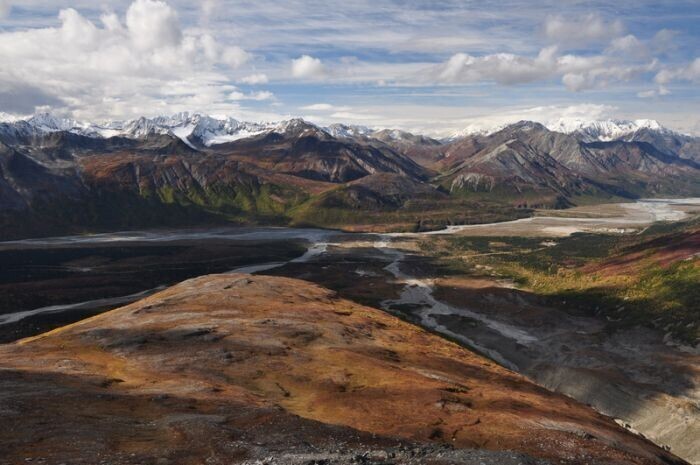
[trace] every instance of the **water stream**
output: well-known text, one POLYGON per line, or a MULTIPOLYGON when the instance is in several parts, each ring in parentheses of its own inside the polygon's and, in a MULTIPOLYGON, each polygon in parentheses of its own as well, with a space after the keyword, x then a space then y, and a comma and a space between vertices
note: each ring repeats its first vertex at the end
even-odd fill
MULTIPOLYGON (((610 225, 640 227, 658 221, 677 221, 687 216, 680 206, 700 206, 700 198, 686 199, 663 199, 641 200, 634 203, 618 204, 624 213, 615 217, 589 218, 541 216, 505 222, 473 225, 450 226, 443 230, 417 233, 401 233, 373 235, 379 238, 373 246, 392 260, 386 268, 394 277, 404 283, 405 287, 399 299, 385 302, 386 309, 393 305, 409 304, 421 307, 420 316, 424 325, 488 353, 493 358, 507 364, 499 354, 480 347, 438 324, 433 315, 460 315, 480 321, 492 329, 523 344, 531 343, 533 337, 525 332, 509 325, 494 321, 467 309, 453 307, 438 301, 432 295, 433 289, 431 280, 420 280, 407 275, 399 269, 405 254, 391 245, 393 239, 445 234, 453 234, 473 230, 481 231, 491 228, 507 228, 514 225, 538 230, 545 234, 566 235, 585 230, 590 231, 610 232, 610 225)), ((0 248, 35 247, 46 247, 125 242, 168 242, 186 240, 227 240, 250 241, 305 240, 309 243, 305 254, 291 260, 270 262, 243 266, 233 269, 229 273, 258 273, 281 267, 289 263, 304 263, 312 261, 327 252, 331 237, 351 236, 351 233, 311 228, 254 227, 248 228, 219 228, 200 230, 132 231, 86 235, 30 239, 0 242, 0 248)), ((0 315, 0 326, 14 323, 31 316, 80 309, 89 309, 130 303, 158 290, 157 288, 125 296, 45 307, 0 315)))

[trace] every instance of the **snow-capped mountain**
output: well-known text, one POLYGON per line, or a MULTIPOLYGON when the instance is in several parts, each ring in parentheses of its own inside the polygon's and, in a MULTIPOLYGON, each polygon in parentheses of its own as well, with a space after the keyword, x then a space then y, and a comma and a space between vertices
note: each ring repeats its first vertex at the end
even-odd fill
POLYGON ((662 126, 658 121, 649 119, 627 120, 593 120, 562 119, 545 124, 549 130, 563 133, 576 135, 585 142, 600 141, 625 140, 639 131, 644 129, 659 133, 668 134, 674 134, 674 132, 662 126))
POLYGON ((359 137, 368 137, 372 135, 376 130, 365 126, 357 125, 348 125, 337 123, 336 124, 332 124, 324 128, 328 133, 334 137, 352 138, 359 137))
POLYGON ((287 120, 279 122, 243 122, 230 117, 221 118, 195 113, 182 112, 171 116, 159 116, 151 118, 142 117, 134 120, 93 123, 82 122, 67 118, 62 118, 48 113, 38 114, 24 119, 0 118, 0 125, 4 125, 4 130, 16 134, 33 135, 64 131, 89 137, 106 138, 118 136, 132 138, 141 138, 153 134, 174 135, 193 148, 197 143, 208 147, 269 132, 286 132, 295 125, 297 120, 287 120))
POLYGON ((13 123, 23 118, 19 117, 0 111, 0 123, 13 123))
MULTIPOLYGON (((95 123, 88 123, 44 113, 24 118, 19 118, 0 113, 0 125, 4 126, 6 132, 11 131, 15 134, 33 135, 64 131, 95 138, 124 137, 137 139, 155 134, 176 136, 191 147, 202 146, 208 147, 267 133, 284 133, 293 132, 299 129, 316 131, 338 138, 358 138, 373 137, 379 130, 363 126, 335 124, 325 127, 317 126, 298 118, 273 122, 253 122, 241 121, 231 117, 217 117, 196 113, 183 112, 170 116, 142 117, 132 120, 95 123)), ((400 138, 401 134, 408 134, 401 131, 395 131, 395 138, 400 138)))
POLYGON ((163 116, 152 118, 141 118, 123 123, 118 129, 119 135, 136 138, 145 136, 149 134, 171 134, 179 138, 189 145, 200 143, 206 146, 216 145, 268 132, 278 131, 284 122, 276 123, 243 122, 230 117, 218 118, 200 114, 191 114, 186 112, 167 117, 163 116))
POLYGON ((386 143, 391 146, 395 146, 398 144, 433 145, 438 144, 438 141, 429 137, 398 129, 387 129, 371 128, 366 126, 337 124, 333 124, 322 129, 336 138, 365 139, 374 139, 386 143))
MULTIPOLYGON (((25 137, 63 131, 95 138, 125 137, 135 139, 155 134, 170 135, 178 138, 191 147, 209 147, 267 133, 285 133, 296 130, 300 125, 336 138, 357 139, 377 139, 387 143, 435 144, 435 139, 395 129, 380 129, 357 125, 335 124, 325 127, 318 126, 297 118, 274 122, 248 122, 229 117, 218 117, 197 113, 184 112, 169 116, 143 117, 131 120, 95 123, 85 122, 46 113, 37 114, 29 117, 18 117, 0 112, 0 133, 14 137, 25 137)), ((646 119, 632 120, 588 120, 567 118, 542 123, 548 130, 573 135, 583 142, 622 140, 626 141, 643 140, 647 141, 651 138, 685 138, 689 137, 665 128, 658 121, 646 119)), ((520 124, 473 124, 447 138, 441 140, 444 144, 470 136, 488 136, 511 126, 520 124)))
POLYGON ((484 136, 492 134, 501 130, 508 126, 510 123, 503 123, 499 124, 470 124, 463 129, 448 136, 441 139, 446 142, 450 142, 459 139, 470 136, 484 136))
MULTIPOLYGON (((627 120, 594 120, 562 118, 560 119, 541 122, 548 130, 573 135, 585 142, 621 140, 631 141, 639 131, 645 130, 662 135, 681 135, 662 126, 658 121, 649 119, 627 120)), ((500 131, 513 124, 495 124, 491 125, 473 124, 447 138, 447 142, 465 137, 478 135, 486 136, 500 131)))

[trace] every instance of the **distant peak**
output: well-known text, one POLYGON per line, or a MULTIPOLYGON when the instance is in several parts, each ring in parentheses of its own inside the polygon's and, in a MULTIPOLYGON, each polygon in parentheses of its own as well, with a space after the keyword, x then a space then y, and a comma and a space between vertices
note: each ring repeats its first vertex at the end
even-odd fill
POLYGON ((334 137, 342 137, 346 138, 359 137, 366 137, 372 135, 375 131, 375 130, 365 126, 359 125, 351 125, 340 123, 335 123, 323 128, 334 137))
POLYGON ((81 122, 47 113, 40 113, 24 118, 15 118, 10 115, 0 114, 0 121, 12 124, 23 123, 28 131, 38 134, 65 131, 89 137, 101 137, 105 138, 117 136, 132 138, 139 138, 155 134, 169 135, 177 137, 190 146, 198 143, 208 146, 225 143, 269 132, 284 133, 311 131, 325 132, 316 126, 299 118, 275 122, 244 122, 229 116, 213 116, 200 113, 181 112, 171 115, 163 115, 151 117, 142 116, 131 120, 96 123, 81 122))
POLYGON ((521 120, 516 123, 506 127, 505 129, 510 128, 518 130, 528 130, 541 129, 545 129, 544 125, 538 122, 527 120, 521 120))
POLYGON ((600 120, 568 119, 563 118, 547 124, 548 129, 553 131, 576 135, 587 141, 608 141, 620 139, 633 135, 639 131, 644 129, 656 132, 671 134, 674 132, 667 129, 661 125, 658 121, 651 119, 623 120, 615 119, 600 120))
POLYGON ((525 120, 512 124, 484 125, 474 124, 454 134, 450 139, 455 139, 475 135, 489 135, 509 128, 521 130, 527 130, 537 128, 545 129, 556 132, 575 135, 586 141, 607 141, 621 139, 630 136, 643 129, 668 134, 676 133, 664 127, 658 121, 651 119, 623 120, 616 119, 594 120, 576 118, 561 118, 543 123, 525 120))

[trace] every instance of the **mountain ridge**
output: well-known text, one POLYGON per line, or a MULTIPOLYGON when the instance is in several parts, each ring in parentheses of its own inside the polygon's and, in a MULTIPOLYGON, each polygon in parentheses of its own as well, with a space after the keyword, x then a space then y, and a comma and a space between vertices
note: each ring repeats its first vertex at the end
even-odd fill
MULTIPOLYGON (((539 123, 551 131, 575 135, 584 142, 601 141, 608 141, 628 139, 641 131, 652 131, 667 135, 695 138, 695 136, 667 128, 656 120, 648 119, 627 120, 623 119, 592 119, 570 118, 560 118, 539 123)), ((470 136, 488 136, 511 126, 525 122, 538 122, 533 120, 522 120, 518 122, 497 124, 489 126, 472 125, 462 130, 457 132, 445 139, 447 142, 470 136)))
MULTIPOLYGON (((99 122, 81 121, 48 113, 40 113, 24 117, 20 117, 0 112, 0 125, 22 125, 41 132, 54 132, 65 131, 87 136, 107 138, 117 136, 138 138, 151 133, 175 135, 185 141, 191 136, 198 137, 206 147, 264 133, 284 131, 287 124, 303 118, 293 117, 276 121, 245 121, 229 116, 217 116, 194 112, 182 112, 171 115, 143 116, 129 120, 110 120, 99 122)), ((540 123, 551 131, 575 135, 585 142, 599 141, 628 140, 641 131, 649 131, 671 136, 691 138, 695 136, 667 128, 654 119, 625 120, 621 119, 601 119, 561 118, 540 123)), ((449 143, 461 138, 473 136, 488 136, 511 126, 526 122, 539 123, 533 120, 521 120, 520 122, 497 124, 489 126, 470 126, 445 138, 432 137, 426 134, 400 129, 336 123, 325 126, 308 122, 335 137, 363 137, 400 140, 410 137, 421 137, 444 143, 449 143)))
POLYGON ((0 236, 15 237, 101 229, 199 225, 215 222, 345 227, 392 228, 415 230, 432 229, 455 223, 520 218, 533 208, 562 208, 586 202, 612 201, 654 196, 700 196, 700 139, 683 137, 667 131, 642 128, 632 137, 607 141, 591 141, 574 134, 556 132, 539 123, 523 121, 487 135, 469 136, 447 142, 404 131, 337 125, 325 128, 299 118, 273 123, 248 123, 183 112, 172 117, 146 118, 98 126, 43 114, 22 120, 0 123, 0 236))

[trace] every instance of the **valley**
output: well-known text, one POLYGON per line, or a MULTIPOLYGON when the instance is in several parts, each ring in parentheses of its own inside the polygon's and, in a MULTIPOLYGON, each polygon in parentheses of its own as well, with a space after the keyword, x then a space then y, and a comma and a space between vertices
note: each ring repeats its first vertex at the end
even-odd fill
MULTIPOLYGON (((188 113, 101 126, 41 115, 0 125, 0 340, 15 348, 95 321, 109 323, 111 316, 182 288, 194 299, 219 299, 208 291, 208 285, 254 275, 273 311, 286 312, 285 301, 271 298, 292 278, 304 287, 313 283, 336 296, 430 335, 519 376, 558 399, 573 399, 606 416, 604 422, 628 439, 614 440, 587 421, 584 428, 551 417, 540 400, 531 404, 493 399, 477 408, 468 433, 444 416, 391 420, 397 402, 418 402, 424 394, 394 385, 362 391, 384 413, 373 419, 331 401, 323 383, 297 398, 288 386, 320 379, 317 366, 295 365, 299 372, 263 392, 249 369, 224 403, 207 404, 205 410, 230 408, 229 400, 242 408, 277 405, 287 414, 378 435, 393 454, 405 454, 401 441, 414 441, 430 458, 447 457, 435 444, 523 453, 513 461, 562 460, 566 463, 655 463, 648 454, 627 448, 637 440, 654 442, 657 459, 669 452, 691 463, 700 463, 697 445, 699 392, 698 226, 700 166, 694 154, 697 140, 646 121, 556 129, 525 120, 487 133, 465 134, 442 140, 406 132, 337 125, 322 127, 297 118, 263 125, 188 113), (510 414, 536 417, 518 433, 517 422, 478 433, 494 402, 510 414), (546 446, 552 439, 563 448, 556 451, 546 446)), ((184 342, 155 346, 188 320, 171 327, 157 317, 147 335, 104 342, 98 352, 125 345, 131 348, 106 365, 78 360, 87 348, 59 355, 83 366, 80 377, 124 379, 108 373, 147 346, 159 357, 184 342)), ((383 365, 404 359, 393 348, 370 349, 372 385, 384 377, 383 365)), ((28 360, 20 359, 4 373, 19 373, 9 392, 21 391, 28 360)), ((450 414, 472 411, 472 403, 440 401, 434 401, 450 414)), ((218 367, 202 371, 203 383, 220 393, 218 367)), ((255 357, 259 366, 280 366, 272 349, 255 357)), ((170 308, 187 319, 188 298, 170 308)), ((233 337, 247 348, 253 327, 233 337)), ((287 337, 273 325, 265 336, 274 341, 287 337)), ((306 442, 327 441, 330 431, 320 431, 306 442)), ((109 422, 99 434, 122 437, 109 422)), ((359 332, 361 343, 373 344, 373 332, 359 332)), ((446 350, 430 342, 427 358, 446 350)), ((117 413, 132 403, 131 397, 121 397, 117 413)), ((423 371, 413 362, 400 367, 412 373, 423 371)), ((171 388, 159 387, 152 394, 172 396, 171 388)), ((202 432, 196 422, 184 428, 196 435, 202 432)), ((30 383, 41 391, 48 387, 31 376, 30 383)), ((83 380, 67 384, 87 393, 83 380)), ((334 322, 329 334, 346 335, 334 322)), ((211 350, 225 350, 215 337, 211 350)), ((242 456, 256 456, 247 446, 242 456)), ((325 448, 322 458, 337 453, 325 448)), ((137 317, 127 327, 143 324, 137 317)), ((303 330, 315 335, 324 328, 303 330)))
MULTIPOLYGON (((698 433, 698 360, 697 343, 698 311, 693 284, 665 308, 610 291, 603 296, 596 284, 578 274, 566 277, 581 267, 608 269, 605 260, 628 264, 625 273, 629 276, 636 259, 653 260, 691 272, 698 269, 696 216, 700 211, 697 198, 575 208, 552 213, 542 211, 528 219, 481 225, 451 227, 439 232, 383 234, 273 228, 150 231, 20 240, 0 244, 0 253, 16 255, 19 262, 39 253, 48 258, 57 250, 59 270, 42 282, 27 274, 27 295, 54 295, 57 303, 69 305, 85 299, 88 288, 94 297, 106 291, 96 286, 75 286, 81 291, 72 293, 70 283, 80 271, 74 267, 93 265, 88 282, 97 283, 119 272, 138 277, 141 287, 126 284, 111 290, 113 298, 152 289, 191 276, 216 272, 251 273, 294 278, 318 284, 353 302, 374 307, 450 339, 543 386, 589 404, 693 463, 698 458, 693 439, 698 433), (157 260, 159 254, 178 262, 182 275, 171 275, 157 260), (145 281, 138 273, 147 261, 159 270, 154 281, 145 281), (650 240, 658 246, 640 248, 649 252, 640 257, 629 254, 650 240), (45 292, 46 282, 65 291, 63 296, 45 292), (560 287, 552 290, 545 273, 552 273, 560 287), (209 264, 203 269, 196 259, 185 260, 189 255, 209 264), (565 285, 575 281, 577 296, 565 285), (631 257, 615 259, 618 250, 631 257), (649 307, 666 313, 644 313, 649 307)), ((44 311, 7 323, 18 312, 6 311, 0 329, 6 341, 35 334, 99 313, 110 306, 92 306, 60 312, 44 311)), ((634 290, 634 284, 606 277, 621 286, 619 291, 634 290)), ((675 274, 667 279, 697 281, 675 274)), ((17 284, 5 282, 5 290, 17 284)), ((653 292, 660 299, 670 297, 653 292)))
POLYGON ((700 465, 700 61, 700 0, 562 1, 316 1, 270 2, 231 0, 0 0, 0 465, 700 465))

